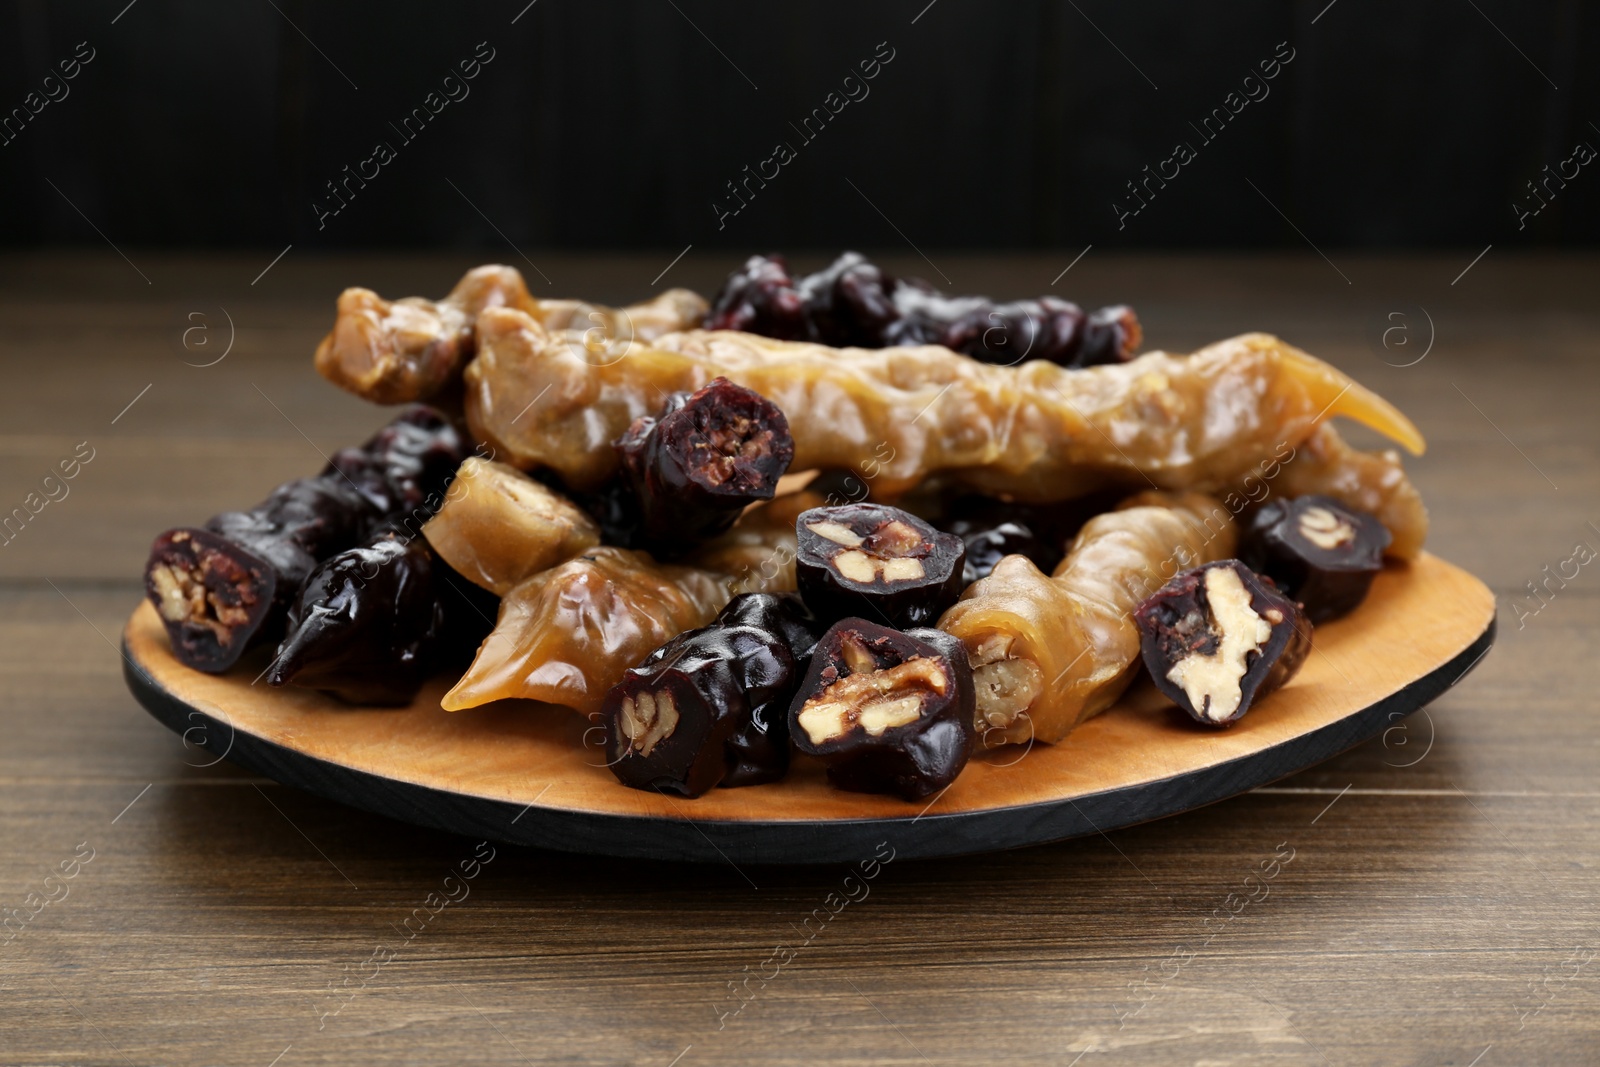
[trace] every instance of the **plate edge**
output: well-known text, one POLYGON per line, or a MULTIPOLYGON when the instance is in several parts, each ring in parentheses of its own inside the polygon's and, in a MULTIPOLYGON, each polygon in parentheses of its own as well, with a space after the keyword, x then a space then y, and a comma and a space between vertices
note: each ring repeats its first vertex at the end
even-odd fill
POLYGON ((375 814, 466 836, 477 834, 505 843, 624 858, 732 864, 729 849, 748 865, 849 862, 871 854, 870 839, 884 834, 899 858, 953 857, 1039 845, 1152 821, 1220 802, 1311 767, 1377 735, 1379 726, 1416 712, 1456 685, 1486 657, 1497 636, 1497 616, 1492 613, 1483 632, 1456 656, 1376 703, 1293 739, 1195 771, 1076 797, 971 812, 826 821, 666 820, 651 816, 518 806, 515 802, 453 793, 317 759, 223 722, 177 698, 139 668, 122 638, 124 677, 130 691, 151 716, 196 747, 211 750, 211 730, 228 730, 228 746, 219 756, 311 794, 375 814), (1244 764, 1276 764, 1278 769, 1240 789, 1229 781, 1244 764), (1180 782, 1186 802, 1172 804, 1180 782), (453 812, 456 819, 440 818, 439 811, 453 812), (318 769, 316 774, 301 773, 308 764, 318 769), (198 730, 206 739, 188 741, 198 730))

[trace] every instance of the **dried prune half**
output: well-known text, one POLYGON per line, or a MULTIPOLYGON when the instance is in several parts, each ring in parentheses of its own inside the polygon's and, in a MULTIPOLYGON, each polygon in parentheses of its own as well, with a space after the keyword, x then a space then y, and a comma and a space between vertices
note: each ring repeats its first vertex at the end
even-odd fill
POLYGON ((1225 727, 1243 716, 1253 702, 1285 684, 1299 668, 1311 649, 1311 627, 1298 605, 1235 558, 1214 562, 1180 573, 1138 606, 1133 616, 1140 631, 1142 659, 1158 689, 1198 722, 1225 727))
POLYGON ((608 764, 623 785, 696 797, 718 786, 730 787, 757 784, 782 778, 789 764, 787 707, 800 677, 795 645, 809 645, 812 639, 803 610, 791 598, 756 592, 735 597, 710 625, 678 635, 653 652, 607 693, 601 710, 607 731, 608 764))
POLYGON ((678 393, 670 397, 659 416, 638 418, 616 443, 625 476, 634 491, 638 512, 637 545, 662 558, 676 555, 729 528, 748 504, 772 498, 794 455, 794 442, 782 410, 759 394, 720 377, 694 393, 678 393))
POLYGON ((812 508, 797 518, 797 580, 800 594, 819 620, 828 621, 851 615, 878 615, 892 627, 929 625, 961 595, 966 549, 961 537, 938 531, 922 519, 898 508, 868 503, 812 508))
POLYGON ((950 786, 968 762, 977 740, 974 718, 975 697, 970 666, 962 643, 950 635, 931 629, 894 630, 858 617, 837 622, 817 643, 809 667, 789 710, 790 734, 797 749, 824 762, 833 785, 851 791, 893 793, 914 801, 950 786))
POLYGON ((1324 622, 1351 612, 1365 599, 1375 575, 1382 569, 1382 555, 1391 542, 1391 534, 1376 517, 1326 496, 1308 495, 1285 501, 1271 501, 1257 511, 1243 537, 1239 557, 1256 571, 1269 577, 1286 593, 1296 598, 1313 624, 1324 622))

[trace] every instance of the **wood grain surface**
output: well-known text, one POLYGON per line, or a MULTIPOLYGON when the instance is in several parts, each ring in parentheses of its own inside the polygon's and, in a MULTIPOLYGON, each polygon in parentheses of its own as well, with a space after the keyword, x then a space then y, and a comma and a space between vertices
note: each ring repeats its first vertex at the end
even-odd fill
MULTIPOLYGON (((443 292, 471 259, 438 257, 336 260, 292 252, 251 286, 279 249, 248 257, 166 257, 125 247, 151 285, 114 253, 0 257, 0 513, 18 505, 83 441, 95 458, 0 551, 4 744, 0 746, 0 1065, 85 1064, 751 1064, 1579 1064, 1600 1062, 1600 787, 1596 787, 1599 571, 1567 563, 1579 543, 1600 549, 1600 314, 1594 257, 1526 258, 1496 247, 1452 285, 1479 249, 1430 258, 1334 258, 1350 285, 1320 257, 1116 257, 1095 249, 1055 289, 1088 305, 1124 299, 1140 307, 1150 345, 1181 350, 1247 329, 1271 330, 1340 366, 1402 406, 1429 436, 1429 454, 1409 464, 1434 513, 1433 552, 1485 578, 1499 600, 1500 642, 1474 674, 1401 729, 1290 780, 1184 816, 1060 844, 977 858, 787 868, 669 865, 487 846, 334 805, 234 769, 156 725, 124 690, 116 638, 139 594, 138 571, 153 533, 249 501, 383 422, 383 414, 320 383, 308 364, 339 287, 360 282, 390 294, 443 292)), ((677 250, 604 258, 535 257, 560 292, 618 301, 644 294, 677 250)), ((933 254, 956 287, 1010 297, 1046 292, 1075 250, 999 260, 933 254)), ((710 288, 735 259, 689 255, 660 282, 710 288)))

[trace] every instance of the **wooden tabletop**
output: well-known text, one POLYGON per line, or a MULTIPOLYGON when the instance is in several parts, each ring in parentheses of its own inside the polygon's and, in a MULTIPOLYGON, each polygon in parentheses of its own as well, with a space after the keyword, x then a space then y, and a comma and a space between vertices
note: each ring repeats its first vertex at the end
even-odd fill
MULTIPOLYGON (((1081 840, 978 858, 888 864, 810 940, 797 927, 841 892, 847 869, 672 866, 518 850, 421 830, 285 789, 186 745, 147 716, 124 689, 115 638, 141 593, 140 568, 155 532, 254 501, 381 423, 385 415, 320 381, 309 359, 344 285, 439 296, 473 260, 459 256, 328 259, 301 252, 201 257, 125 251, 0 256, 0 514, 49 489, 56 496, 0 549, 0 675, 6 683, 0 765, 0 1065, 225 1064, 251 1067, 383 1063, 730 1065, 767 1064, 1571 1064, 1600 1062, 1600 727, 1597 723, 1600 569, 1579 563, 1600 550, 1600 259, 1488 252, 1401 259, 1353 256, 1118 257, 1095 250, 1050 288, 1077 250, 1006 259, 934 254, 958 290, 1136 304, 1151 346, 1182 350, 1248 329, 1270 330, 1337 364, 1405 409, 1429 437, 1428 455, 1409 464, 1433 512, 1432 551, 1479 574, 1500 598, 1499 644, 1461 685, 1380 739, 1276 785, 1178 818, 1081 840), (1246 903, 1245 877, 1277 858, 1267 897, 1246 903), (431 911, 464 861, 478 872, 453 904, 431 911), (73 456, 91 456, 64 485, 42 480, 73 456)), ((673 252, 582 258, 534 254, 551 293, 617 302, 646 295, 673 252)), ((688 256, 659 282, 711 290, 737 257, 688 256)), ((893 268, 932 274, 922 259, 885 257, 893 268)))

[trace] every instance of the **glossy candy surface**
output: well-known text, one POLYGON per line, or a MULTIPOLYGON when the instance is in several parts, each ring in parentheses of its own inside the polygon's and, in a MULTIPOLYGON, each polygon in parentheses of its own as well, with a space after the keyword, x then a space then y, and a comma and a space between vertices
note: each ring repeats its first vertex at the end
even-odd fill
POLYGON ((794 470, 855 470, 879 498, 893 498, 937 473, 970 490, 1036 503, 1073 499, 1101 489, 1229 487, 1275 454, 1305 440, 1324 419, 1343 415, 1358 419, 1420 451, 1423 439, 1401 413, 1336 370, 1266 334, 1244 335, 1180 358, 1155 352, 1125 363, 1070 371, 1040 360, 1012 367, 988 366, 941 348, 837 349, 726 332, 689 332, 630 347, 624 359, 598 367, 573 356, 535 322, 519 312, 495 308, 479 318, 479 353, 466 372, 468 422, 498 457, 525 469, 550 469, 579 491, 597 488, 619 468, 612 442, 639 416, 655 411, 663 394, 697 389, 720 375, 760 393, 785 412, 795 443, 794 470))
POLYGON ((848 616, 870 616, 896 627, 930 625, 961 594, 965 547, 960 537, 939 531, 907 511, 878 504, 848 504, 807 510, 796 521, 798 552, 796 564, 798 588, 806 603, 819 619, 830 620, 848 616))
POLYGON ((635 493, 638 527, 632 543, 659 557, 677 556, 730 527, 749 504, 773 498, 777 484, 793 459, 794 445, 784 413, 757 393, 719 377, 694 393, 674 393, 657 416, 639 417, 616 443, 624 477, 635 493))
POLYGON ((815 640, 794 595, 746 594, 731 601, 709 625, 675 636, 632 669, 609 691, 601 708, 607 731, 608 766, 623 784, 643 789, 656 789, 693 797, 719 785, 731 788, 781 779, 789 767, 788 707, 805 661, 795 648, 815 640))
POLYGON ((167 627, 176 656, 189 667, 215 672, 227 670, 253 645, 278 638, 290 603, 317 562, 364 539, 385 523, 398 523, 427 511, 464 455, 464 443, 446 418, 435 410, 419 406, 407 410, 358 449, 342 450, 320 474, 281 484, 264 501, 248 511, 226 512, 213 517, 203 530, 188 528, 166 531, 155 540, 146 568, 146 592, 167 627))
POLYGON ((600 528, 590 516, 555 491, 506 465, 473 456, 462 462, 443 504, 421 530, 431 545, 451 567, 477 585, 502 596, 530 576, 579 555, 600 543, 600 528))
POLYGON ((419 404, 410 406, 360 447, 343 449, 333 455, 324 476, 336 474, 368 498, 382 518, 380 523, 400 527, 410 521, 413 525, 409 535, 441 505, 440 493, 452 479, 468 453, 468 447, 448 417, 434 408, 419 404))
POLYGON ((647 553, 601 545, 565 563, 532 576, 513 588, 502 600, 496 624, 470 668, 440 702, 446 710, 457 711, 501 699, 520 698, 566 705, 586 714, 598 709, 606 692, 627 669, 678 633, 707 624, 731 597, 728 576, 694 567, 656 563, 647 553))
POLYGON ((1158 689, 1196 721, 1211 726, 1227 726, 1242 717, 1255 701, 1287 683, 1311 651, 1312 628, 1296 603, 1237 560, 1225 559, 1180 573, 1138 607, 1133 616, 1140 630, 1142 659, 1158 689))
POLYGON ((974 695, 970 669, 961 642, 944 632, 929 629, 895 630, 857 617, 837 622, 817 643, 803 681, 790 706, 790 731, 796 749, 822 761, 834 786, 858 792, 895 793, 909 800, 927 797, 951 784, 970 759, 977 737, 973 724, 974 695))
POLYGON ((1311 623, 1320 623, 1345 615, 1360 605, 1382 565, 1382 554, 1392 541, 1389 533, 1373 515, 1348 507, 1329 497, 1313 495, 1269 502, 1256 512, 1244 535, 1239 558, 1258 573, 1271 578, 1281 591, 1299 601, 1311 623))
POLYGON ((429 673, 448 664, 463 647, 472 648, 491 628, 494 608, 491 597, 478 590, 474 596, 452 582, 451 572, 420 537, 405 541, 387 532, 368 544, 338 552, 314 568, 288 613, 286 638, 279 647, 266 679, 273 687, 289 684, 331 692, 352 704, 409 705, 429 673))
POLYGON ((597 710, 606 691, 631 667, 678 633, 708 624, 735 594, 750 592, 794 592, 794 516, 815 498, 798 492, 755 506, 731 529, 678 564, 659 563, 647 553, 600 545, 565 563, 525 579, 503 598, 495 627, 466 673, 441 702, 448 711, 469 708, 498 699, 524 698, 566 705, 587 715, 597 710))

